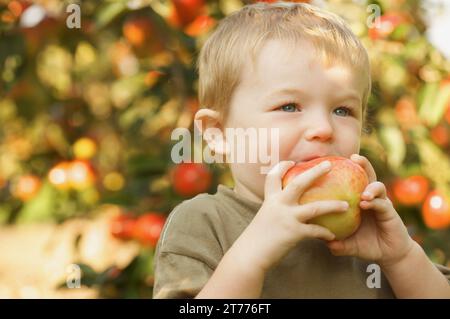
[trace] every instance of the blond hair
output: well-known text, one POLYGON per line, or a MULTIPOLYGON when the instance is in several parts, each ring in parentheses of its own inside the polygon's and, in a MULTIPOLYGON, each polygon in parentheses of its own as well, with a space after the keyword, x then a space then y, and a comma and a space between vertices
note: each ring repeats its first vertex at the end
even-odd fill
POLYGON ((268 39, 287 40, 291 43, 297 43, 301 40, 308 40, 317 51, 318 56, 326 67, 336 63, 342 63, 361 75, 361 79, 365 82, 362 100, 363 122, 365 122, 366 110, 371 87, 370 70, 370 65, 367 53, 361 42, 340 17, 335 14, 305 3, 280 2, 274 3, 258 3, 247 5, 232 13, 221 21, 216 29, 207 40, 200 51, 196 66, 199 74, 198 90, 200 106, 220 111, 222 120, 226 119, 231 98, 235 89, 239 83, 242 70, 248 53, 254 62, 256 55, 268 39))

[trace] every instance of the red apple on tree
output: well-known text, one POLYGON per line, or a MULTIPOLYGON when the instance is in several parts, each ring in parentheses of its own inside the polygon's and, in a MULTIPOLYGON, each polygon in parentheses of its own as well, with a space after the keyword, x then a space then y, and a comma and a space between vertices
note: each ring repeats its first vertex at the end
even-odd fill
POLYGON ((209 31, 216 23, 215 19, 210 16, 206 15, 200 15, 184 29, 185 33, 192 37, 196 37, 209 31))
POLYGON ((428 194, 422 207, 422 216, 425 224, 428 228, 433 229, 445 229, 450 227, 450 198, 446 192, 441 190, 435 189, 428 194))
POLYGON ((369 37, 373 40, 384 39, 388 38, 391 33, 400 25, 408 21, 401 13, 395 12, 389 12, 379 17, 379 25, 375 25, 369 28, 368 33, 369 37))
POLYGON ((424 200, 427 194, 429 187, 429 183, 427 178, 423 176, 419 175, 414 175, 406 178, 399 178, 394 181, 393 186, 393 192, 396 200, 399 203, 406 206, 411 206, 421 204, 424 200))
POLYGON ((145 214, 138 217, 135 223, 133 231, 133 237, 139 241, 144 245, 152 247, 156 246, 159 238, 163 229, 166 219, 166 217, 161 214, 152 212, 149 212, 145 214))
POLYGON ((198 16, 206 13, 206 5, 204 0, 172 0, 173 7, 169 17, 169 21, 176 26, 186 26, 195 20, 198 16))
POLYGON ((430 135, 433 142, 442 147, 445 148, 449 145, 450 145, 450 131, 443 122, 442 124, 439 124, 435 127, 430 130, 430 135))
POLYGON ((176 165, 172 171, 171 178, 172 178, 173 188, 177 194, 186 197, 194 196, 201 193, 208 191, 211 185, 212 179, 212 174, 206 165, 202 163, 181 163, 176 165))
POLYGON ((304 204, 315 201, 324 200, 342 200, 348 202, 349 206, 348 210, 343 213, 333 213, 317 217, 310 220, 310 223, 320 225, 328 229, 335 234, 337 240, 341 240, 350 236, 357 230, 361 222, 360 210, 359 206, 361 194, 368 184, 368 178, 366 173, 360 166, 349 159, 343 157, 333 156, 329 156, 314 159, 310 161, 298 163, 287 172, 283 178, 282 183, 284 187, 296 176, 317 165, 324 161, 330 161, 332 166, 330 172, 320 178, 307 190, 299 197, 299 204, 304 204))
POLYGON ((42 183, 39 177, 34 175, 24 175, 19 178, 15 186, 12 191, 13 196, 17 197, 23 201, 27 201, 35 197, 39 191, 42 183))
POLYGON ((132 214, 126 213, 121 213, 121 214, 113 217, 110 222, 110 232, 115 238, 127 240, 132 238, 134 233, 134 228, 136 224, 136 220, 132 214))
POLYGON ((155 54, 160 52, 164 50, 164 42, 156 25, 149 16, 130 16, 124 23, 122 30, 125 37, 130 44, 136 49, 136 53, 141 54, 147 54, 145 53, 155 54))

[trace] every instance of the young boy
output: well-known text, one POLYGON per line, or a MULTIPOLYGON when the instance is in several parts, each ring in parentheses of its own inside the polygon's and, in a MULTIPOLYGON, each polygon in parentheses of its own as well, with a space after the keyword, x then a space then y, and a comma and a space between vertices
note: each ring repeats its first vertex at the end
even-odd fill
POLYGON ((307 4, 278 2, 273 4, 259 3, 246 6, 224 19, 202 48, 199 59, 199 99, 203 108, 195 114, 209 147, 217 153, 227 153, 225 135, 208 134, 208 129, 214 128, 224 132, 226 128, 259 128, 279 130, 279 163, 266 174, 261 174, 262 163, 229 163, 235 185, 233 190, 220 184, 215 195, 202 194, 177 206, 169 217, 158 244, 155 261, 155 298, 408 298, 436 297, 450 298, 450 285, 446 278, 428 258, 420 246, 411 239, 401 219, 386 196, 385 186, 379 182, 369 161, 358 154, 371 84, 368 56, 362 45, 339 17, 307 4), (340 201, 318 201, 303 205, 297 203, 299 196, 318 178, 328 172, 329 165, 322 163, 300 175, 283 189, 281 178, 294 163, 329 155, 336 155, 349 158, 366 170, 370 182, 361 197, 362 223, 356 233, 346 240, 337 241, 328 229, 307 222, 315 216, 346 211, 348 203, 340 201), (368 278, 378 274, 379 280, 368 278))

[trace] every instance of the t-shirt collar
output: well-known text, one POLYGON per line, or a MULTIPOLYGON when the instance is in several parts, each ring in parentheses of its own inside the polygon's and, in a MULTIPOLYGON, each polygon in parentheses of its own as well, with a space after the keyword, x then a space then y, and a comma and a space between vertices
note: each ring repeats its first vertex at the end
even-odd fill
POLYGON ((224 185, 220 184, 219 183, 217 190, 217 194, 226 197, 227 199, 235 201, 249 210, 254 212, 255 213, 259 210, 263 203, 259 203, 251 200, 237 193, 232 189, 224 185))

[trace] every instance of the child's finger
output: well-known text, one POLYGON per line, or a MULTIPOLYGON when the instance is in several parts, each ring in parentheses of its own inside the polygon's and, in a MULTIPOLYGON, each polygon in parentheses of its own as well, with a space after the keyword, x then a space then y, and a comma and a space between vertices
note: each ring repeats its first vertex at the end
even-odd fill
POLYGON ((365 210, 369 210, 375 213, 375 218, 380 221, 386 221, 392 219, 395 214, 395 210, 393 207, 391 202, 387 199, 377 198, 372 199, 374 200, 366 201, 361 201, 360 203, 360 207, 365 210))
POLYGON ((315 238, 322 239, 327 241, 331 241, 335 239, 335 235, 329 230, 325 227, 313 224, 303 224, 302 227, 304 227, 304 235, 309 238, 315 238))
POLYGON ((353 241, 349 240, 345 240, 339 241, 335 240, 328 243, 327 244, 327 245, 333 255, 338 256, 355 256, 357 253, 357 249, 356 245, 353 241))
POLYGON ((365 189, 361 196, 361 199, 366 200, 371 200, 375 198, 380 198, 385 199, 387 195, 387 193, 386 188, 384 184, 378 181, 369 184, 365 189))
POLYGON ((289 203, 296 203, 301 194, 309 187, 314 183, 316 179, 317 179, 325 174, 330 171, 331 167, 331 163, 329 161, 325 161, 311 168, 297 176, 287 185, 283 191, 284 197, 289 203))
POLYGON ((377 179, 376 173, 371 164, 366 157, 362 156, 358 154, 351 154, 353 155, 349 158, 358 164, 365 170, 369 180, 369 183, 375 182, 377 179))
POLYGON ((268 173, 265 180, 265 189, 264 187, 265 194, 265 198, 268 198, 269 196, 279 192, 282 190, 282 178, 289 168, 290 168, 296 163, 293 161, 281 161, 274 166, 268 173))
POLYGON ((349 205, 347 202, 338 200, 322 200, 320 201, 316 201, 301 205, 296 211, 296 216, 299 221, 303 223, 308 222, 309 220, 322 215, 333 213, 338 213, 348 211, 349 205))

